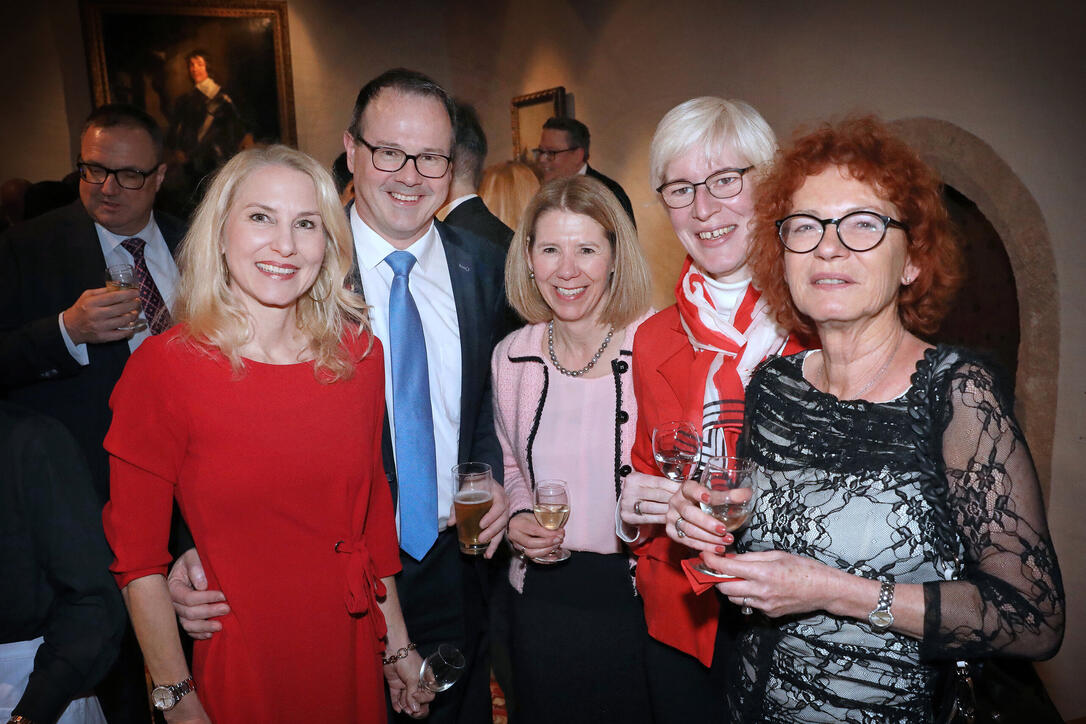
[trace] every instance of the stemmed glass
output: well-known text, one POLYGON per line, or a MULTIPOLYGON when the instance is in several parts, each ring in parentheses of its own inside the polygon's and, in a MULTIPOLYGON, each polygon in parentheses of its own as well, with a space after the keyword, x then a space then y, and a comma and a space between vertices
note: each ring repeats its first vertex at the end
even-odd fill
MULTIPOLYGON (((702 510, 722 523, 726 530, 733 533, 746 525, 754 506, 756 491, 754 486, 751 466, 746 459, 727 456, 717 456, 706 459, 699 482, 709 491, 708 502, 699 503, 702 510)), ((731 579, 735 578, 708 567, 704 562, 700 562, 693 567, 699 572, 723 579, 731 579)), ((742 612, 749 613, 749 609, 742 612)))
POLYGON ((450 644, 440 644, 436 651, 424 659, 420 669, 419 688, 429 691, 436 694, 450 688, 460 677, 465 669, 465 660, 461 652, 454 646, 450 644))
MULTIPOLYGON (((547 530, 555 531, 563 528, 567 521, 570 513, 569 499, 566 482, 561 480, 544 480, 537 483, 534 493, 533 506, 533 512, 538 523, 547 530)), ((567 560, 571 554, 568 549, 560 547, 549 554, 541 557, 532 557, 532 561, 543 564, 551 564, 567 560)))
POLYGON ((654 458, 661 472, 672 481, 681 482, 687 478, 698 457, 700 446, 697 429, 692 423, 684 421, 669 421, 655 427, 652 434, 652 441, 654 458))

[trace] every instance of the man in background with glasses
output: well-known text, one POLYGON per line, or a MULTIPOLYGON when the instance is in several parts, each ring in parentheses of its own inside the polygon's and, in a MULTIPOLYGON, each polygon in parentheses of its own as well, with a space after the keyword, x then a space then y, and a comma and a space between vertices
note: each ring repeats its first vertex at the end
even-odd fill
POLYGON ((597 179, 611 191, 636 225, 631 203, 627 194, 617 182, 594 169, 588 165, 590 140, 590 131, 582 122, 566 117, 551 117, 543 125, 539 146, 532 151, 543 174, 543 181, 583 174, 597 179))
MULTIPOLYGON (((108 499, 108 458, 101 444, 112 420, 107 400, 130 354, 152 332, 122 329, 138 317, 145 294, 158 294, 153 302, 169 309, 179 275, 171 254, 186 230, 181 222, 151 210, 166 170, 162 160, 163 133, 151 117, 135 107, 116 104, 97 108, 84 123, 77 166, 80 176, 78 201, 12 228, 0 240, 0 387, 8 399, 60 420, 78 442, 89 465, 100 506, 108 499), (139 277, 141 263, 146 280, 138 289, 107 290, 104 282, 107 266, 133 264, 139 277)), ((98 691, 109 722, 147 721, 148 713, 141 658, 131 636, 116 666, 98 691)), ((70 631, 69 636, 82 637, 86 632, 70 631)))
MULTIPOLYGON (((486 558, 460 554, 451 506, 457 485, 451 467, 462 461, 486 462, 494 472, 492 509, 483 517, 480 541, 489 541, 487 559, 496 551, 509 516, 502 486, 502 455, 494 429, 489 369, 493 345, 505 334, 504 253, 500 248, 469 232, 435 221, 434 215, 445 203, 451 183, 456 109, 448 93, 432 79, 413 71, 395 68, 377 77, 360 90, 349 127, 343 137, 355 193, 348 211, 357 256, 352 282, 370 306, 370 321, 385 355, 387 429, 382 442, 384 464, 396 507, 402 570, 395 579, 407 630, 418 652, 408 653, 403 642, 388 641, 387 657, 427 655, 443 643, 455 644, 465 654, 467 669, 459 682, 431 702, 428 721, 438 724, 473 724, 490 720, 487 587, 491 573, 486 558), (401 366, 405 352, 414 362, 423 366, 407 369, 401 366), (400 319, 405 305, 413 309, 409 325, 400 319)), ((229 604, 219 591, 193 590, 192 583, 207 587, 194 550, 185 554, 169 576, 171 594, 187 631, 205 639, 221 627, 209 618, 227 614, 229 604)), ((412 691, 416 682, 401 680, 394 663, 384 667, 392 689, 412 691)), ((394 722, 410 721, 405 712, 392 718, 394 722)))

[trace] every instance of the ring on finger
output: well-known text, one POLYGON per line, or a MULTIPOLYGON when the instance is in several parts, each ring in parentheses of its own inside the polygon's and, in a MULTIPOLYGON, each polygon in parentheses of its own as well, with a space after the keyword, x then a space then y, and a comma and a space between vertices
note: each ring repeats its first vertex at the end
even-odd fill
POLYGON ((675 528, 677 537, 682 538, 686 537, 686 535, 683 531, 680 525, 681 523, 685 522, 683 517, 680 515, 675 522, 675 528))
POLYGON ((639 498, 635 503, 633 507, 634 513, 639 516, 643 515, 641 508, 641 501, 639 498))

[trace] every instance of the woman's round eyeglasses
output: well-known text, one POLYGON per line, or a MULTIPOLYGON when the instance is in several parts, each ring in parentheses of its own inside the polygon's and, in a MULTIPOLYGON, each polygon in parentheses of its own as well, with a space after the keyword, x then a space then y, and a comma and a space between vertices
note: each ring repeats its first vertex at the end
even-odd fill
POLYGON ((835 225, 838 238, 844 247, 852 251, 859 252, 870 250, 879 245, 884 238, 889 227, 897 227, 908 233, 908 226, 888 216, 866 211, 856 211, 835 219, 822 219, 806 214, 792 214, 775 222, 780 240, 788 251, 796 253, 807 253, 813 251, 819 244, 823 238, 826 226, 830 224, 835 225))

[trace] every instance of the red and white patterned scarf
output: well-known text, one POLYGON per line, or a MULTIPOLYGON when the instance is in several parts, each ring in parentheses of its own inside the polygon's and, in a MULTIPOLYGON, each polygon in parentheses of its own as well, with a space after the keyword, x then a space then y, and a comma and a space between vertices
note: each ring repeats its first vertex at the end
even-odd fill
POLYGON ((703 451, 712 455, 734 455, 736 442, 741 433, 745 390, 755 367, 768 356, 780 352, 787 341, 787 335, 777 324, 772 314, 752 284, 748 284, 735 309, 718 310, 704 273, 687 257, 676 288, 676 301, 681 322, 695 353, 695 362, 691 374, 697 379, 705 379, 704 392, 701 402, 703 451))

